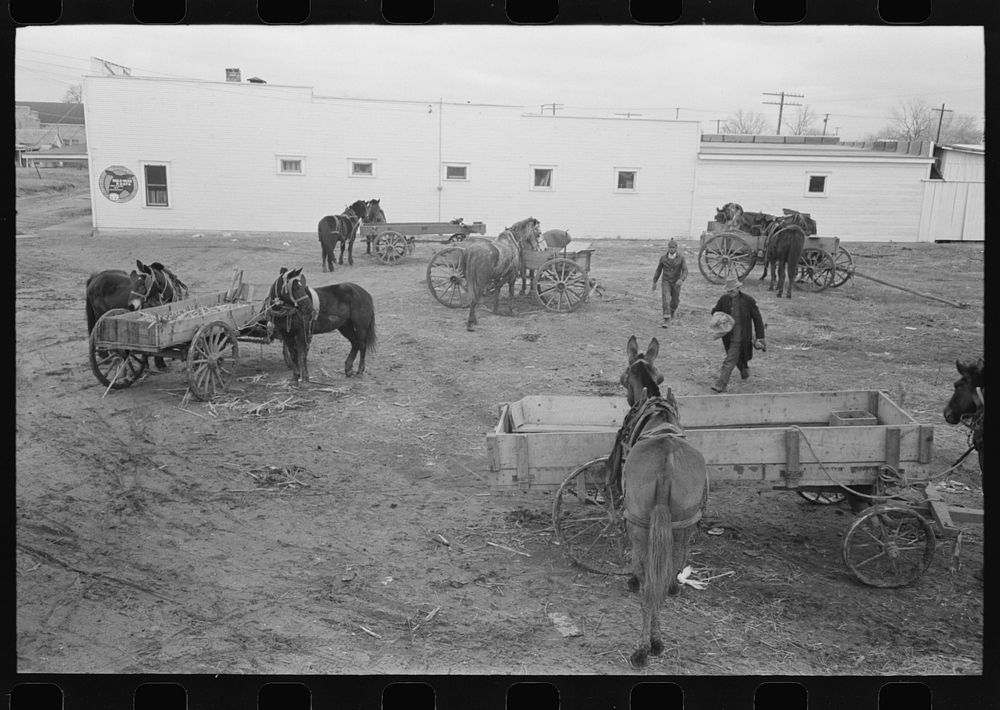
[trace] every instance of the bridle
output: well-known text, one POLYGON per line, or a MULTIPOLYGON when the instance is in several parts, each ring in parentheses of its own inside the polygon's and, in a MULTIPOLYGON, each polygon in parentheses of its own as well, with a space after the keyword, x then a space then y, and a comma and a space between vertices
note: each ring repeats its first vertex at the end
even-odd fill
POLYGON ((163 286, 158 288, 156 305, 161 305, 174 301, 175 291, 172 280, 165 274, 157 269, 154 269, 149 272, 145 272, 141 273, 142 282, 145 284, 148 279, 152 279, 152 284, 148 286, 144 292, 136 291, 134 287, 130 292, 130 296, 134 296, 138 298, 142 306, 145 306, 150 299, 155 287, 160 287, 160 276, 163 280, 163 286), (170 297, 165 297, 169 291, 170 297))

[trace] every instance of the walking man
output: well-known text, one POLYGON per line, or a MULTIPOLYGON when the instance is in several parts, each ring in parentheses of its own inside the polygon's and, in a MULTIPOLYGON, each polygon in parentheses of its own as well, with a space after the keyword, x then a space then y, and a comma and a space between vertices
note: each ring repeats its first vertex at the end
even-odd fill
POLYGON ((720 393, 725 391, 732 371, 735 367, 739 369, 742 379, 747 379, 749 375, 748 361, 752 358, 755 347, 766 351, 766 345, 763 321, 755 299, 741 291, 742 285, 738 279, 732 278, 726 281, 724 285, 725 292, 712 310, 712 314, 724 312, 733 318, 733 326, 731 331, 721 337, 726 354, 715 383, 711 388, 713 392, 720 393))
POLYGON ((663 318, 662 327, 667 327, 676 310, 679 303, 681 286, 688 275, 688 271, 684 257, 678 251, 676 242, 672 237, 668 242, 667 252, 659 258, 658 266, 654 275, 652 289, 655 293, 657 282, 662 274, 661 291, 661 303, 663 318))

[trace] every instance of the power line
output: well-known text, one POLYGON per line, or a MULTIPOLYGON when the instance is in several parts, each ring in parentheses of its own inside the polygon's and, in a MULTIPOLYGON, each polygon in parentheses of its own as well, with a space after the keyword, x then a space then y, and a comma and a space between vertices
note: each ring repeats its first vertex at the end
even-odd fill
POLYGON ((761 92, 765 95, 780 96, 780 102, 768 101, 761 102, 765 104, 774 104, 779 105, 779 111, 776 135, 780 135, 781 129, 783 109, 786 104, 790 106, 798 106, 802 103, 792 102, 786 102, 786 97, 795 97, 800 98, 804 97, 803 95, 793 94, 782 91, 777 93, 771 92, 761 92))

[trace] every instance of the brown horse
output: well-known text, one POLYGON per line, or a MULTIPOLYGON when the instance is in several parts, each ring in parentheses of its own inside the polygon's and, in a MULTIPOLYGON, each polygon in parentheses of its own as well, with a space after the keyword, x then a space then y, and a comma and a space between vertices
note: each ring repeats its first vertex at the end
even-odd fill
POLYGON ((645 666, 649 655, 659 655, 663 649, 658 610, 665 593, 676 596, 681 588, 676 576, 686 565, 691 539, 707 502, 708 490, 707 468, 703 455, 686 440, 680 422, 676 400, 669 388, 663 396, 658 385, 663 379, 653 363, 660 349, 657 339, 652 339, 645 353, 639 353, 636 338, 632 335, 627 344, 628 367, 621 377, 631 407, 619 436, 623 443, 622 485, 624 494, 624 511, 632 553, 632 574, 628 581, 629 590, 640 593, 642 616, 640 638, 629 660, 636 669, 645 666))
POLYGON ((282 266, 279 276, 270 288, 265 304, 269 337, 281 339, 286 364, 292 369, 292 382, 309 382, 307 358, 313 334, 338 330, 352 345, 345 363, 345 375, 351 378, 356 357, 361 354, 357 375, 364 375, 366 354, 375 350, 376 340, 374 307, 372 297, 364 288, 352 283, 333 284, 313 289, 308 286, 301 267, 290 271, 282 266))
MULTIPOLYGON (((367 206, 368 210, 367 217, 363 219, 363 223, 368 224, 383 224, 387 223, 386 217, 380 205, 380 199, 374 198, 367 201, 367 206)), ((371 254, 371 247, 375 237, 370 235, 366 237, 366 254, 371 254)))
POLYGON ((981 473, 984 472, 984 409, 985 367, 984 360, 981 356, 976 362, 956 361, 956 366, 961 377, 954 382, 952 395, 943 412, 944 419, 950 424, 964 423, 970 430, 971 448, 977 451, 981 473))
POLYGON ((505 229, 497 238, 471 237, 463 243, 460 261, 460 268, 466 279, 471 299, 467 328, 471 332, 477 321, 475 312, 478 304, 488 289, 495 287, 493 311, 498 311, 500 290, 505 282, 509 289, 509 312, 513 315, 514 286, 518 275, 522 275, 524 270, 523 249, 537 249, 540 234, 539 221, 531 216, 505 229))
POLYGON ((359 224, 368 216, 368 203, 362 200, 358 200, 346 207, 340 215, 327 216, 321 219, 318 225, 318 237, 321 244, 323 271, 333 272, 336 259, 335 248, 339 242, 340 246, 339 264, 343 266, 345 246, 347 248, 349 265, 353 265, 353 245, 356 238, 359 224))
POLYGON ((777 276, 777 297, 781 297, 783 288, 786 292, 786 297, 790 299, 793 285, 799 266, 799 262, 805 243, 805 233, 799 226, 790 225, 772 234, 766 239, 765 274, 770 267, 771 278, 768 290, 772 292, 775 288, 775 280, 777 276), (787 287, 785 287, 786 277, 787 270, 787 287))

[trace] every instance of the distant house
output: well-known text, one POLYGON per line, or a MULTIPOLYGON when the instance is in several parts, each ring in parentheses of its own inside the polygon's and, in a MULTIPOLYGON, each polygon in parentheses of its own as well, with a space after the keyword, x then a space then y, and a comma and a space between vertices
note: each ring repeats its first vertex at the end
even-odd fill
POLYGON ((85 154, 86 135, 84 106, 82 104, 54 102, 15 102, 15 165, 26 166, 28 163, 27 156, 40 151, 52 149, 60 149, 66 146, 83 146, 72 152, 78 153, 82 149, 85 154))
POLYGON ((27 167, 76 167, 82 169, 86 169, 88 165, 88 155, 86 142, 77 144, 51 148, 24 153, 23 159, 27 167))
POLYGON ((922 207, 920 239, 924 240, 947 241, 981 241, 985 239, 985 145, 951 145, 943 144, 934 146, 935 168, 934 179, 925 183, 925 196, 922 207))

